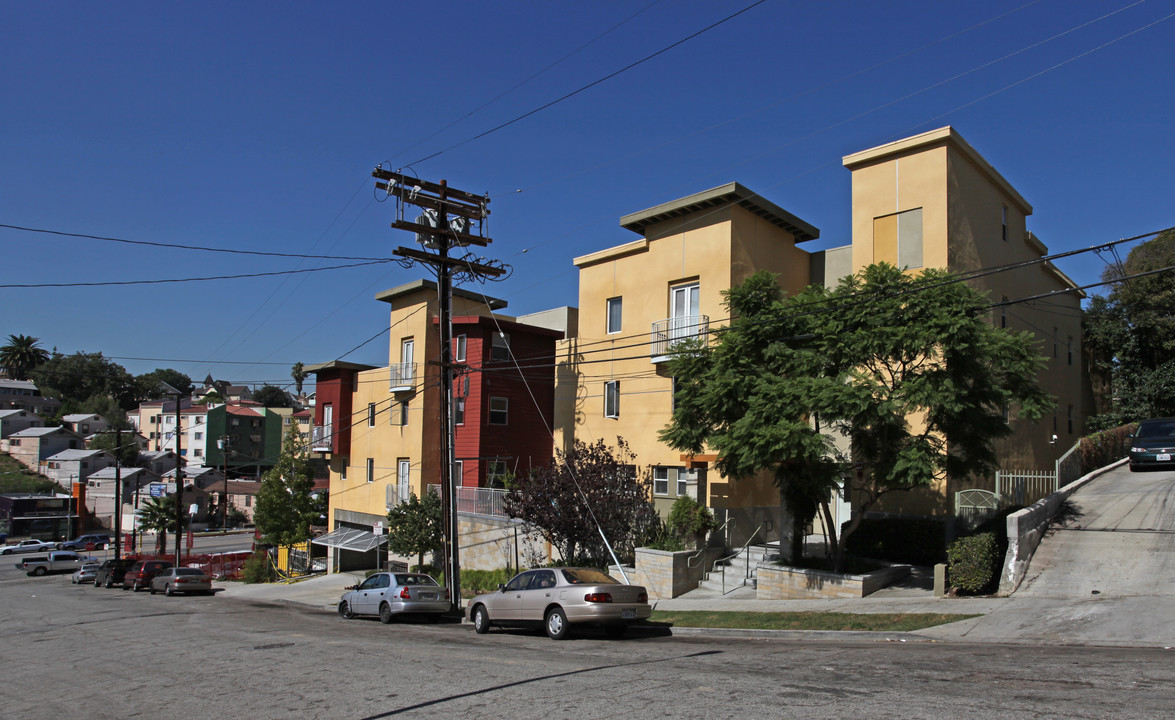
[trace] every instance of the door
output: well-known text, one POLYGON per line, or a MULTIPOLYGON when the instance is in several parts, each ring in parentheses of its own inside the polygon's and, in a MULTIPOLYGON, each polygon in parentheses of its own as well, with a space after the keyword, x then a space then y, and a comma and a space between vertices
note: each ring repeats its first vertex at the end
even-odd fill
POLYGON ((322 440, 325 445, 334 449, 333 436, 333 407, 330 403, 323 406, 323 436, 322 440))
POLYGON ((522 592, 521 611, 521 619, 525 621, 540 621, 544 619, 543 615, 546 608, 555 596, 557 582, 555 572, 549 569, 533 571, 533 577, 527 589, 522 592))
POLYGON ((360 614, 374 615, 378 613, 379 604, 386 589, 390 584, 389 576, 385 573, 378 573, 366 579, 358 588, 356 594, 356 602, 353 611, 360 614))
POLYGON ((398 373, 398 381, 393 383, 399 385, 412 385, 414 382, 414 339, 408 338, 402 340, 401 357, 401 361, 398 373))
POLYGON ((699 331, 699 319, 700 307, 699 303, 700 291, 699 283, 688 284, 671 288, 670 308, 671 312, 669 335, 670 343, 696 335, 699 331))
POLYGON ((397 463, 397 482, 399 498, 404 501, 408 501, 410 494, 410 466, 411 464, 409 459, 399 459, 397 463))
POLYGON ((535 575, 540 571, 527 571, 516 576, 506 585, 504 590, 493 596, 491 601, 487 602, 491 619, 495 621, 515 621, 520 620, 523 598, 535 575))

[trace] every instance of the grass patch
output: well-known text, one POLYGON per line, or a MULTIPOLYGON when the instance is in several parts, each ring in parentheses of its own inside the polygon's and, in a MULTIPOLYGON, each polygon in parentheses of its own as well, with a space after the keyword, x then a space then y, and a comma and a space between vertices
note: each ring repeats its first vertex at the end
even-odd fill
POLYGON ((911 613, 881 613, 799 612, 654 611, 649 621, 681 627, 748 629, 901 632, 913 631, 980 616, 975 614, 911 613))
POLYGON ((56 483, 26 467, 6 453, 0 453, 0 493, 30 493, 60 490, 56 483))

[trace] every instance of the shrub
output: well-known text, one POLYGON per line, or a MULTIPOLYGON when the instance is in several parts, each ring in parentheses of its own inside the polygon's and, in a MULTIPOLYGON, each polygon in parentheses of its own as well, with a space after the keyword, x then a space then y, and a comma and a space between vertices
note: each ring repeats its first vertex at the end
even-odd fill
POLYGON ((1082 473, 1086 473, 1109 464, 1128 455, 1131 437, 1137 427, 1137 423, 1131 423, 1089 435, 1080 439, 1078 452, 1080 456, 1082 473))
MULTIPOLYGON (((509 568, 502 568, 493 570, 460 570, 461 595, 466 598, 497 590, 499 584, 505 584, 517 573, 509 568)), ((444 584, 443 576, 435 576, 438 581, 444 584)))
POLYGON ((991 590, 997 576, 997 567, 996 538, 994 533, 987 532, 955 540, 949 547, 947 551, 949 565, 948 578, 951 586, 966 594, 976 594, 991 590))
POLYGON ((675 536, 683 541, 693 541, 696 547, 702 545, 705 540, 705 534, 716 527, 713 515, 709 509, 695 500, 691 497, 683 495, 678 497, 669 512, 666 525, 669 531, 675 536))
POLYGON ((243 567, 241 576, 243 581, 247 583, 264 583, 272 581, 272 569, 267 551, 259 550, 253 553, 245 563, 243 567))
POLYGON ((856 556, 925 566, 929 566, 944 561, 945 523, 942 519, 930 518, 867 518, 862 520, 856 531, 849 536, 846 545, 847 552, 856 556))

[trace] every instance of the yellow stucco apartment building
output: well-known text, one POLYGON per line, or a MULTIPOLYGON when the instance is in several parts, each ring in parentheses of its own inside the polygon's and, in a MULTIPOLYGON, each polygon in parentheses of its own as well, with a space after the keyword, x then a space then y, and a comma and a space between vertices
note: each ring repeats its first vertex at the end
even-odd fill
MULTIPOLYGON (((579 271, 579 333, 560 343, 555 375, 556 448, 566 448, 573 440, 626 439, 640 464, 654 466, 654 501, 663 514, 678 495, 691 495, 715 510, 720 520, 730 519, 726 541, 740 544, 759 528, 768 528, 767 539, 777 539, 778 494, 768 477, 733 482, 717 475, 707 457, 689 458, 659 442, 657 434, 671 419, 674 383, 665 366, 673 340, 699 335, 725 323, 721 292, 763 269, 775 273, 788 295, 813 282, 834 286, 839 279, 882 259, 914 271, 934 267, 963 272, 1041 258, 1048 250, 1025 226, 1033 207, 952 128, 946 127, 844 157, 852 182, 852 244, 810 253, 802 245, 819 237, 817 228, 735 182, 624 216, 619 223, 640 239, 574 259, 579 271)), ((1040 380, 1057 401, 1056 414, 1035 423, 1019 419, 1008 409, 1014 434, 997 445, 1003 468, 1046 469, 1078 439, 1083 427, 1082 392, 1084 380, 1080 322, 1080 294, 1073 282, 1047 261, 968 281, 996 302, 1072 289, 1042 301, 995 307, 991 322, 1035 334, 1049 363, 1040 380)), ((953 512, 954 485, 946 481, 927 493, 898 493, 881 508, 891 513, 944 515, 953 512)), ((838 524, 848 520, 848 505, 837 502, 838 524)))

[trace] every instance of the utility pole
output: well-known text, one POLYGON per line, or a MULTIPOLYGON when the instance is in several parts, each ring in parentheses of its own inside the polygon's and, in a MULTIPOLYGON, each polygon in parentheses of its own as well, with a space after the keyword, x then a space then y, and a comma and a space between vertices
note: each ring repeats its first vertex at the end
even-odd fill
POLYGON ((492 241, 484 234, 489 198, 448 187, 447 182, 433 183, 377 167, 371 175, 377 179, 376 187, 397 199, 397 220, 391 224, 392 228, 415 232, 418 244, 435 252, 399 247, 393 253, 405 268, 417 263, 430 267, 437 275, 439 316, 441 409, 440 419, 441 453, 440 483, 444 522, 445 583, 449 589, 452 609, 460 609, 460 569, 455 467, 455 427, 453 419, 452 300, 452 287, 455 279, 498 279, 507 274, 507 267, 502 263, 468 255, 456 257, 449 255, 452 250, 473 245, 486 247, 492 241), (412 222, 404 219, 405 205, 414 205, 425 211, 412 222), (468 232, 475 223, 479 229, 477 235, 468 232))

